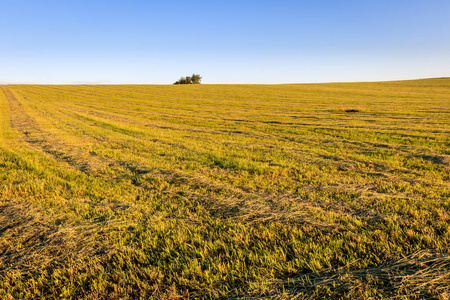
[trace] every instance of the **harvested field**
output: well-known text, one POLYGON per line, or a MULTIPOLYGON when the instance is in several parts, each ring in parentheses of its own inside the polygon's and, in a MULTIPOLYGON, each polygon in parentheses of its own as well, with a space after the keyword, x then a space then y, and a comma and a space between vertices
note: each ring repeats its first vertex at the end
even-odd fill
POLYGON ((392 82, 271 85, 0 85, 0 299, 175 299, 179 298, 244 299, 382 299, 449 299, 450 290, 450 78, 392 82))

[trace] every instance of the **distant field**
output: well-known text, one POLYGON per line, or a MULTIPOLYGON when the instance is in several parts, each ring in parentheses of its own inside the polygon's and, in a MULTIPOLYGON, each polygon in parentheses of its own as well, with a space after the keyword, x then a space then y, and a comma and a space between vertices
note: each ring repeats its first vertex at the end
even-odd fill
POLYGON ((0 85, 0 299, 122 299, 233 298, 253 299, 356 298, 450 298, 450 78, 398 82, 283 85, 112 85, 96 86, 0 85))

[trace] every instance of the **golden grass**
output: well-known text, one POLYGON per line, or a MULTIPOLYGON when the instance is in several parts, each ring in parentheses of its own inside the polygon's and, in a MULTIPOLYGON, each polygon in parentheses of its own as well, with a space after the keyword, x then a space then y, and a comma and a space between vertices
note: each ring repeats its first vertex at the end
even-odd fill
POLYGON ((447 299, 450 292, 449 242, 450 238, 450 78, 396 82, 287 85, 217 85, 155 86, 135 85, 81 86, 14 85, 1 86, 0 103, 0 299, 125 299, 226 298, 312 299, 426 298, 447 299))

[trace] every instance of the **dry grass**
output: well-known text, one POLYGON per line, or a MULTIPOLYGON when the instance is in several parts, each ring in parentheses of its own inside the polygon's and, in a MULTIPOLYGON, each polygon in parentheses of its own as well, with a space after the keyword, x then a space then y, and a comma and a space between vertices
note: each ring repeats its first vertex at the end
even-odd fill
POLYGON ((0 299, 174 299, 178 298, 295 299, 448 299, 450 282, 449 247, 450 225, 450 79, 435 79, 403 82, 258 86, 251 85, 141 86, 1 86, 0 98, 0 299))

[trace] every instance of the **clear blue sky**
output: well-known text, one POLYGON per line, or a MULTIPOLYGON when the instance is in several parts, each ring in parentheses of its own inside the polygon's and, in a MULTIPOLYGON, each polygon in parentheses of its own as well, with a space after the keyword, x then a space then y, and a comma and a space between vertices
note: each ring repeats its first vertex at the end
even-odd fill
POLYGON ((0 0, 0 83, 131 83, 170 84, 182 76, 197 73, 203 76, 203 83, 274 83, 387 80, 450 76, 450 0, 343 0, 251 1, 247 0, 211 1, 159 1, 47 0, 0 0))

